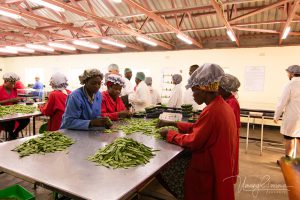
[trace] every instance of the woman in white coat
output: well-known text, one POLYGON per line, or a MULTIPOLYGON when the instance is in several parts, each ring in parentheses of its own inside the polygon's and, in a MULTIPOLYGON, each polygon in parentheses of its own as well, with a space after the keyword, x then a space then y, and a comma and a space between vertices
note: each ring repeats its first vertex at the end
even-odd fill
POLYGON ((274 118, 274 122, 276 123, 284 111, 282 123, 280 132, 284 135, 285 141, 286 157, 291 158, 296 158, 296 147, 298 142, 298 148, 300 148, 300 66, 294 65, 287 68, 286 70, 291 81, 285 87, 282 95, 275 112, 274 118))
POLYGON ((145 111, 145 108, 151 105, 151 98, 150 93, 148 87, 144 81, 145 79, 145 74, 142 72, 137 72, 136 76, 135 81, 137 85, 135 87, 134 92, 129 94, 129 101, 131 104, 135 112, 145 111))
POLYGON ((151 97, 151 106, 154 106, 158 104, 161 104, 161 99, 160 95, 157 90, 152 87, 152 77, 146 77, 145 80, 145 82, 148 87, 151 97))
POLYGON ((182 82, 182 76, 179 74, 174 74, 172 77, 172 81, 175 86, 172 90, 169 101, 168 101, 167 105, 168 107, 179 108, 181 107, 183 100, 183 96, 182 87, 180 83, 182 82))

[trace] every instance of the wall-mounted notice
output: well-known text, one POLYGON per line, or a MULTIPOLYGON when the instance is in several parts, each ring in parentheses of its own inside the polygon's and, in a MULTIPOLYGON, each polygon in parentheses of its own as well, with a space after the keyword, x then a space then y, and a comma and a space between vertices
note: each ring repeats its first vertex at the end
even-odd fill
POLYGON ((245 69, 245 76, 244 89, 247 91, 264 91, 265 73, 265 67, 261 66, 247 66, 245 69))

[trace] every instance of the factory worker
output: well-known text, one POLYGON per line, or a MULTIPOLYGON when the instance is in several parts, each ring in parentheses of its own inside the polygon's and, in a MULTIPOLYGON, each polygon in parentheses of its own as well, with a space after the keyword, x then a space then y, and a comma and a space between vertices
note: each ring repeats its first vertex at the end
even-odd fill
POLYGON ((63 116, 62 122, 61 129, 70 129, 87 130, 94 129, 100 127, 109 127, 109 118, 100 118, 101 114, 101 106, 102 96, 99 90, 103 78, 103 74, 97 69, 86 69, 83 74, 79 76, 80 83, 84 86, 77 89, 70 94, 67 99, 65 112, 63 116))
POLYGON ((108 76, 106 82, 107 87, 107 91, 102 92, 102 97, 103 97, 102 101, 102 105, 101 112, 102 116, 106 116, 110 118, 112 120, 117 120, 121 118, 127 118, 131 117, 131 112, 127 110, 120 97, 121 90, 125 83, 123 78, 121 76, 112 74, 108 76))
POLYGON ((145 79, 145 74, 142 72, 137 72, 135 80, 136 84, 135 88, 133 93, 129 94, 129 103, 131 103, 133 108, 135 112, 145 111, 145 108, 151 105, 151 100, 150 93, 148 87, 145 83, 144 81, 145 79))
POLYGON ((43 113, 42 114, 50 117, 47 124, 47 131, 54 131, 59 130, 62 121, 62 117, 65 111, 67 97, 71 92, 70 90, 66 89, 68 85, 66 76, 58 72, 58 73, 53 74, 51 78, 50 79, 50 86, 51 86, 53 90, 49 95, 48 100, 45 105, 41 105, 39 110, 43 113))
POLYGON ((168 107, 179 108, 181 107, 183 100, 182 86, 181 84, 182 80, 182 76, 179 74, 174 74, 172 77, 172 81, 175 86, 174 87, 172 90, 171 95, 170 93, 170 98, 167 104, 168 107))
POLYGON ((122 89, 121 94, 121 98, 123 102, 127 109, 131 108, 130 107, 129 101, 128 100, 128 96, 129 94, 134 92, 134 89, 132 83, 130 81, 132 77, 132 70, 129 68, 125 68, 124 73, 124 78, 125 84, 123 88, 122 89))
POLYGON ((119 66, 116 64, 110 64, 108 67, 108 74, 114 74, 119 75, 119 66))
MULTIPOLYGON (((195 123, 159 121, 158 126, 175 126, 179 129, 180 133, 173 130, 162 130, 161 135, 166 138, 167 142, 173 143, 188 149, 192 152, 192 157, 186 170, 184 181, 184 199, 189 200, 199 199, 212 200, 221 200, 234 199, 233 160, 233 142, 235 139, 237 130, 236 125, 236 121, 232 120, 235 116, 231 108, 218 93, 219 82, 224 73, 222 69, 219 65, 207 63, 198 68, 191 76, 188 81, 186 88, 192 88, 194 99, 199 105, 203 103, 207 105, 204 109, 195 123)), ((178 174, 174 174, 174 179, 178 178, 178 174)))
POLYGON ((152 87, 152 77, 146 77, 145 80, 146 85, 148 86, 151 97, 151 105, 154 106, 158 104, 161 104, 161 97, 157 90, 152 87))
POLYGON ((238 79, 234 76, 229 74, 225 74, 220 80, 219 93, 228 104, 229 104, 233 111, 235 115, 236 124, 237 128, 237 134, 236 138, 237 140, 233 142, 234 148, 234 174, 235 178, 234 179, 234 183, 236 183, 238 174, 239 174, 239 145, 240 129, 241 125, 240 120, 240 106, 238 101, 233 94, 237 92, 239 87, 240 87, 240 83, 238 79))
MULTIPOLYGON (((14 73, 4 73, 3 78, 4 82, 2 86, 0 86, 0 105, 10 105, 17 104, 21 99, 17 97, 17 92, 15 88, 15 84, 18 79, 19 81, 19 77, 14 73)), ((8 137, 9 141, 17 138, 20 131, 22 130, 29 124, 30 120, 31 119, 27 118, 25 119, 20 119, 8 121, 0 123, 0 130, 3 129, 9 134, 8 137)))
POLYGON ((288 77, 290 81, 285 87, 274 114, 274 122, 277 123, 280 117, 283 113, 282 123, 280 133, 283 134, 285 141, 285 153, 287 158, 294 158, 300 156, 295 154, 297 154, 296 149, 300 147, 300 65, 292 65, 287 68, 288 77))

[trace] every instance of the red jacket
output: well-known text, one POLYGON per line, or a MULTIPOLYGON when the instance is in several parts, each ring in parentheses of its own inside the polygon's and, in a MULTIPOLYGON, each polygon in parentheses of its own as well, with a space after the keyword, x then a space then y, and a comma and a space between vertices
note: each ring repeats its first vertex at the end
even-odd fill
MULTIPOLYGON (((6 100, 9 99, 17 98, 17 91, 14 89, 11 90, 10 94, 8 93, 7 92, 3 86, 4 85, 0 86, 0 101, 6 100)), ((1 104, 4 105, 11 105, 14 103, 4 103, 6 104, 1 104)))
MULTIPOLYGON (((236 122, 237 128, 237 135, 236 140, 234 143, 235 147, 234 148, 234 175, 236 176, 238 176, 239 172, 239 136, 240 138, 239 130, 241 126, 240 119, 240 107, 239 103, 235 97, 233 96, 235 95, 231 95, 230 97, 225 100, 230 106, 232 109, 235 115, 236 122)), ((234 183, 236 183, 237 179, 237 177, 234 179, 234 183)))
POLYGON ((224 101, 222 97, 218 96, 202 111, 196 123, 195 124, 178 122, 177 125, 180 131, 189 134, 181 134, 171 130, 168 132, 167 141, 189 149, 192 151, 192 158, 185 175, 184 191, 185 199, 188 200, 193 200, 197 199, 206 200, 233 200, 234 198, 233 168, 233 142, 237 131, 234 117, 234 113, 228 104, 224 101))
POLYGON ((126 108, 121 98, 119 97, 117 97, 116 101, 113 100, 109 94, 108 91, 104 91, 103 93, 102 91, 102 99, 101 114, 102 116, 109 117, 110 119, 115 121, 118 120, 118 112, 126 110, 126 108))
MULTIPOLYGON (((40 111, 43 112, 41 113, 47 116, 50 116, 50 120, 48 121, 47 130, 48 131, 55 131, 60 129, 62 118, 62 116, 65 111, 67 95, 62 92, 58 90, 53 90, 49 95, 47 103, 44 106, 40 107, 40 111)), ((69 94, 72 93, 68 90, 66 90, 68 95, 69 94)))

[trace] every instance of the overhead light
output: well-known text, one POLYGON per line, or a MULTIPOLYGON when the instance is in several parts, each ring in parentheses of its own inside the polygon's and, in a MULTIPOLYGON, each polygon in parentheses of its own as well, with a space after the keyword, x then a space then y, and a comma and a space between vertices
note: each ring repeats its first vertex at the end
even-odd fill
POLYGON ((227 34, 232 41, 236 41, 236 40, 232 32, 232 31, 229 30, 228 29, 227 34))
POLYGON ((29 48, 37 50, 42 51, 54 52, 55 50, 53 48, 43 45, 29 44, 24 45, 29 48))
POLYGON ((12 13, 2 10, 0 10, 0 15, 1 15, 15 19, 20 19, 23 18, 19 15, 12 13))
POLYGON ((121 0, 112 0, 116 3, 121 3, 123 1, 121 0))
POLYGON ((188 37, 181 35, 183 34, 179 34, 175 35, 178 36, 176 37, 188 44, 193 44, 193 42, 187 38, 188 37))
POLYGON ((15 51, 27 53, 34 53, 35 51, 35 50, 23 47, 15 46, 6 46, 7 49, 15 50, 15 51))
POLYGON ((16 54, 19 52, 17 51, 12 49, 4 48, 0 48, 0 53, 7 53, 12 54, 16 54))
POLYGON ((74 39, 73 44, 86 47, 94 49, 99 49, 100 47, 100 46, 94 43, 88 42, 90 41, 80 40, 75 40, 74 39))
POLYGON ((58 43, 50 42, 48 44, 49 46, 59 48, 69 50, 74 51, 77 49, 75 47, 70 45, 58 43))
POLYGON ((291 27, 287 27, 284 31, 284 32, 281 39, 286 39, 291 29, 291 27))
POLYGON ((65 9, 50 3, 46 2, 42 0, 28 0, 39 5, 44 6, 53 10, 60 12, 64 12, 65 10, 65 9))
POLYGON ((136 37, 137 40, 150 45, 153 46, 157 46, 157 43, 154 42, 149 40, 142 37, 136 37))
POLYGON ((122 44, 119 43, 111 40, 103 39, 101 41, 106 44, 108 44, 119 47, 124 48, 126 48, 126 45, 122 44))

